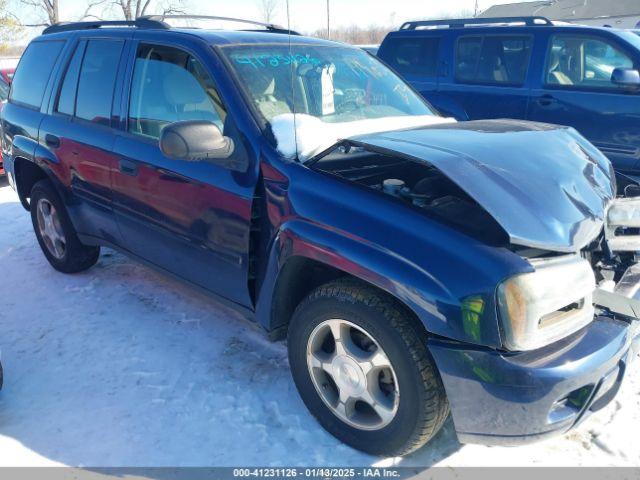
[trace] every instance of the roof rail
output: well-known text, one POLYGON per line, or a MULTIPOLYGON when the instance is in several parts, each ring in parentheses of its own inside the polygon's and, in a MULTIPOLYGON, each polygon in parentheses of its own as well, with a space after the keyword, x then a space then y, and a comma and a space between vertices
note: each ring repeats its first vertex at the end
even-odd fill
POLYGON ((171 27, 169 25, 161 21, 147 17, 141 17, 132 21, 119 20, 111 21, 95 21, 73 22, 64 22, 54 24, 46 28, 42 33, 43 35, 69 31, 97 29, 105 27, 133 27, 149 29, 167 29, 171 27))
POLYGON ((171 29, 170 25, 163 20, 168 19, 195 19, 214 20, 247 24, 265 28, 268 32, 296 35, 300 33, 276 25, 243 19, 226 17, 199 15, 149 15, 139 17, 135 20, 131 21, 120 20, 110 21, 97 21, 67 22, 57 23, 46 28, 42 33, 43 35, 69 31, 95 29, 113 27, 135 27, 143 29, 171 29))
POLYGON ((415 30, 424 27, 436 27, 463 28, 468 25, 470 26, 475 25, 508 24, 516 24, 520 23, 529 26, 540 26, 538 25, 549 26, 554 24, 546 17, 538 16, 523 16, 521 17, 504 17, 482 18, 452 19, 413 21, 405 22, 400 28, 400 30, 415 30))
POLYGON ((281 26, 269 23, 265 23, 257 21, 229 17, 202 15, 178 14, 171 14, 169 15, 151 15, 140 17, 138 19, 145 19, 151 21, 164 23, 164 20, 169 19, 184 19, 207 20, 213 20, 247 24, 262 27, 271 32, 276 33, 285 33, 295 35, 299 35, 299 33, 281 26))

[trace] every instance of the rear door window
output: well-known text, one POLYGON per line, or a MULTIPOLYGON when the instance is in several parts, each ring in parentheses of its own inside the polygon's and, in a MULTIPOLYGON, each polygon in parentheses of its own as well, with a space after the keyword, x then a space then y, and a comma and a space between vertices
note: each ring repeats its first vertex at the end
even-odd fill
POLYGON ((40 41, 38 42, 32 42, 24 53, 22 57, 12 83, 12 88, 10 98, 12 102, 39 109, 41 105, 46 87, 54 66, 61 51, 64 45, 64 41, 40 41))
POLYGON ((99 40, 90 40, 87 45, 82 64, 78 83, 76 105, 76 117, 95 123, 108 126, 110 122, 112 104, 117 72, 124 41, 108 40, 99 40))
POLYGON ((520 86, 524 84, 531 56, 532 44, 532 38, 528 36, 511 36, 468 36, 462 37, 458 40, 456 52, 456 80, 463 83, 520 86))
POLYGON ((385 44, 384 49, 380 55, 388 64, 398 72, 402 74, 419 74, 427 76, 436 76, 437 72, 440 38, 391 38, 385 44))

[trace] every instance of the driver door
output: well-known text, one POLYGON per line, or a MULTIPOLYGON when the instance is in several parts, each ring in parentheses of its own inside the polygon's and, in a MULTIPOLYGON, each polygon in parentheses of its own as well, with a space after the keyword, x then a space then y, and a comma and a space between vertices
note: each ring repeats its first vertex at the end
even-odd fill
POLYGON ((252 199, 256 181, 253 167, 246 172, 234 172, 207 161, 186 161, 170 159, 160 151, 158 140, 163 127, 175 121, 202 120, 213 122, 224 134, 234 139, 236 156, 246 156, 245 141, 224 105, 211 75, 197 57, 186 49, 143 42, 133 50, 130 90, 126 100, 126 129, 116 139, 115 151, 118 156, 118 167, 113 177, 114 209, 123 240, 123 247, 139 257, 229 300, 247 306, 251 304, 248 292, 248 254, 252 199))

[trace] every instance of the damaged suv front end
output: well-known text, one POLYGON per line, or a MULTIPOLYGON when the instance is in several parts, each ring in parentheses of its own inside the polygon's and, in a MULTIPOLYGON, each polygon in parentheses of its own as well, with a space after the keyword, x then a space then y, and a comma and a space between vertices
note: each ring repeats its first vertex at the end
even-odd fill
POLYGON ((277 48, 272 46, 228 47, 227 55, 276 148, 275 171, 264 172, 267 197, 284 199, 274 220, 284 251, 312 255, 392 295, 410 309, 427 331, 426 344, 439 372, 459 439, 465 443, 518 444, 565 432, 612 401, 639 346, 640 272, 635 252, 640 251, 640 199, 632 198, 637 186, 617 192, 616 177, 609 161, 574 129, 522 121, 496 120, 458 123, 441 117, 416 100, 417 96, 383 67, 343 47, 310 44, 277 48), (286 102, 275 97, 283 83, 291 98, 304 97, 291 112, 286 102))
MULTIPOLYGON (((489 291, 468 292, 460 301, 460 320, 473 333, 475 324, 497 321, 499 344, 490 348, 449 338, 430 337, 428 344, 444 383, 458 437, 464 443, 519 444, 569 430, 587 416, 607 405, 617 393, 627 368, 640 348, 639 324, 640 304, 640 269, 635 252, 640 251, 640 198, 616 197, 616 176, 605 157, 571 128, 510 121, 483 121, 445 124, 350 138, 313 159, 313 167, 372 188, 464 233, 522 261, 518 273, 510 272, 489 291), (343 161, 352 155, 359 167, 345 170, 343 161), (385 179, 385 161, 389 161, 388 173, 401 178, 385 179)), ((478 343, 482 343, 480 329, 475 329, 478 343)))

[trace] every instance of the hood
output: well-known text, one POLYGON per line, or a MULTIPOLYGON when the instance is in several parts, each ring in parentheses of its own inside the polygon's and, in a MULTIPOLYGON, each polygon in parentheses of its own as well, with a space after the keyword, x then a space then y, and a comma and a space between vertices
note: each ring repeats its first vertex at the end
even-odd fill
POLYGON ((610 162, 591 144, 572 128, 527 122, 504 120, 491 120, 455 123, 352 137, 351 143, 392 155, 401 155, 409 159, 430 164, 454 182, 485 209, 505 230, 512 244, 561 252, 576 252, 592 242, 602 231, 606 208, 615 195, 615 176, 610 162))

